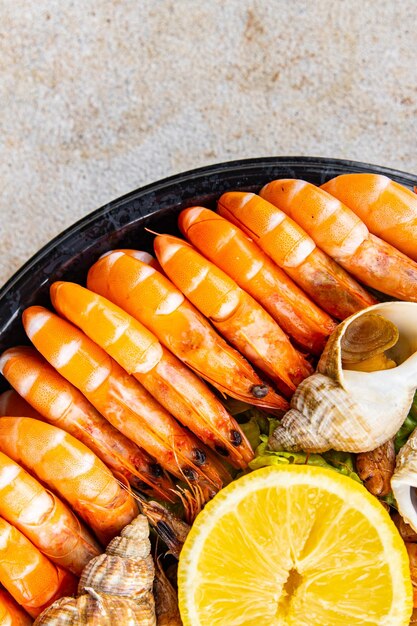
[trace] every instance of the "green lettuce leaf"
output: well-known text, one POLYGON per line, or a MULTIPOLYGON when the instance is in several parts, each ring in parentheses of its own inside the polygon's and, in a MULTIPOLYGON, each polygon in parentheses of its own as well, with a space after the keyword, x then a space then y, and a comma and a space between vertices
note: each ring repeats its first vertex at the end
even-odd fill
POLYGON ((273 451, 268 448, 268 437, 262 434, 260 445, 256 448, 255 457, 249 464, 250 469, 254 470, 265 466, 285 464, 306 464, 324 467, 336 471, 349 477, 358 482, 362 482, 355 471, 353 454, 331 450, 323 454, 309 454, 302 452, 273 451))

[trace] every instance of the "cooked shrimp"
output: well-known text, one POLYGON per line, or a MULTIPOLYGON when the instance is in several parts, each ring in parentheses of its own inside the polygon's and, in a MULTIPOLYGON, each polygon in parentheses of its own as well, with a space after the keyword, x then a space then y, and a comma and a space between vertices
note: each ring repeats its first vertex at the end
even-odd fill
POLYGON ((341 175, 329 181, 320 187, 326 191, 346 205, 364 222, 371 233, 379 237, 399 250, 417 262, 417 196, 414 192, 385 176, 371 173, 358 173, 341 175))
MULTIPOLYGON (((11 389, 4 392, 0 395, 0 416, 21 416, 32 417, 36 419, 43 419, 41 415, 13 389, 11 389)), ((1 363, 1 356, 0 358, 0 365, 1 363)))
POLYGON ((121 252, 114 252, 98 261, 89 271, 87 283, 88 288, 107 298, 128 312, 156 335, 162 344, 199 375, 224 393, 251 404, 274 410, 287 410, 288 404, 260 379, 249 364, 237 351, 233 349, 216 333, 208 322, 184 297, 167 278, 144 263, 121 252))
POLYGON ((28 614, 13 598, 5 589, 0 589, 0 622, 1 626, 30 626, 33 622, 32 618, 28 614))
POLYGON ((56 315, 41 307, 31 307, 23 312, 24 327, 29 337, 44 357, 70 382, 79 389, 96 408, 101 413, 126 436, 153 456, 161 466, 178 477, 202 483, 210 493, 214 493, 223 485, 216 469, 206 456, 203 444, 190 433, 181 427, 174 419, 133 377, 129 375, 102 349, 77 328, 56 315))
POLYGON ((308 232, 318 246, 331 256, 350 273, 366 285, 398 299, 417 302, 417 264, 389 244, 369 233, 367 227, 354 212, 324 190, 304 181, 292 179, 272 181, 260 191, 263 196, 278 206, 308 232))
POLYGON ((59 314, 65 317, 77 326, 121 365, 128 373, 133 375, 169 412, 199 437, 203 442, 219 452, 237 467, 244 468, 253 457, 252 449, 237 423, 202 381, 180 361, 161 345, 156 337, 139 322, 124 311, 101 296, 74 283, 57 282, 52 285, 50 291, 52 303, 59 314))
POLYGON ((75 593, 77 589, 77 579, 70 573, 49 561, 21 532, 0 517, 0 582, 17 602, 34 618, 39 614, 57 598, 75 593))
MULTIPOLYGON (((8 381, 41 415, 40 419, 58 426, 78 439, 88 447, 117 475, 123 475, 133 487, 146 493, 152 491, 164 499, 172 499, 172 483, 161 472, 154 459, 142 450, 107 421, 86 399, 80 392, 63 377, 43 358, 32 348, 24 346, 6 350, 0 358, 0 370, 8 381)), ((24 416, 31 417, 27 412, 13 412, 6 415, 24 416)))
POLYGON ((44 488, 40 483, 8 456, 0 451, 0 515, 19 530, 42 552, 52 561, 75 574, 80 575, 82 570, 89 561, 101 552, 100 547, 90 533, 79 521, 68 507, 52 493, 44 488))
POLYGON ((155 238, 154 245, 156 255, 166 274, 190 301, 207 317, 223 336, 256 366, 268 375, 285 394, 292 394, 300 382, 312 373, 313 368, 291 344, 282 330, 265 310, 248 294, 221 270, 197 252, 192 246, 178 238, 167 235, 160 235, 155 238))
POLYGON ((121 252, 139 260, 155 269, 160 272, 164 272, 163 271, 157 259, 147 252, 145 251, 133 249, 117 249, 111 252, 121 252))
POLYGON ((129 523, 138 513, 137 505, 128 490, 121 487, 107 467, 86 446, 64 431, 56 427, 32 418, 20 417, 2 417, 0 421, 0 450, 21 465, 65 499, 93 530, 104 544, 117 535, 124 526, 129 523))
POLYGON ((322 353, 328 337, 337 325, 326 313, 317 307, 295 283, 254 243, 239 229, 230 222, 214 212, 201 207, 193 207, 183 210, 179 217, 179 226, 182 232, 195 247, 206 257, 232 278, 243 289, 259 302, 289 336, 303 349, 318 355, 322 353))
POLYGON ((366 292, 348 273, 317 247, 312 238, 282 211, 264 199, 252 193, 242 192, 227 192, 218 200, 218 213, 243 229, 262 249, 280 267, 327 313, 338 319, 344 319, 359 310, 376 303, 376 299, 366 292))
POLYGON ((157 502, 141 500, 140 505, 141 512, 146 516, 149 522, 166 545, 168 547, 169 553, 178 559, 183 546, 190 530, 190 525, 181 519, 174 513, 157 502))

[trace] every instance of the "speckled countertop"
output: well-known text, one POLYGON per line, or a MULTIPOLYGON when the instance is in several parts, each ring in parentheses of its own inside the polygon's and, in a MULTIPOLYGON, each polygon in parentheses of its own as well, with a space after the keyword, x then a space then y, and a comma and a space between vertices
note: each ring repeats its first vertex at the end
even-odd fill
POLYGON ((58 0, 1 0, 0 53, 0 153, 0 238, 2 249, 0 284, 43 244, 82 216, 126 191, 177 172, 215 162, 264 155, 317 155, 360 160, 417 173, 417 50, 413 0, 378 2, 374 0, 315 1, 255 0, 94 0, 62 2, 58 0))

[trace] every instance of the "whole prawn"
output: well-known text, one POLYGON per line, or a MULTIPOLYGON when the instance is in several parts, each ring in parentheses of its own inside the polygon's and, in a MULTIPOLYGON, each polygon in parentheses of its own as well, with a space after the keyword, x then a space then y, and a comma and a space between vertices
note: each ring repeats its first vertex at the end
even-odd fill
POLYGON ((81 574, 82 570, 90 560, 101 552, 100 547, 89 531, 79 521, 71 510, 58 498, 51 492, 47 490, 32 476, 4 453, 0 452, 0 515, 24 534, 42 552, 52 561, 77 575, 81 574))
POLYGON ((204 485, 207 494, 214 495, 223 484, 216 468, 206 454, 204 446, 190 433, 181 427, 174 419, 142 386, 139 382, 129 375, 102 349, 77 328, 46 309, 39 307, 31 307, 23 312, 23 324, 29 337, 36 347, 58 372, 81 391, 94 406, 101 413, 126 436, 148 452, 164 468, 180 478, 204 485))
POLYGON ((172 483, 156 465, 156 461, 113 426, 90 404, 86 398, 31 347, 22 346, 6 350, 0 358, 0 370, 8 381, 36 410, 35 415, 25 411, 17 412, 17 408, 5 414, 9 416, 35 416, 39 412, 38 418, 58 426, 78 439, 88 447, 116 474, 124 476, 133 487, 146 493, 153 493, 164 499, 172 499, 172 483))
POLYGON ((86 446, 64 431, 56 427, 32 418, 20 417, 2 417, 0 421, 0 450, 22 466, 66 500, 94 531, 101 542, 107 544, 127 524, 138 514, 137 506, 129 491, 121 487, 107 467, 86 446))
POLYGON ((139 260, 119 251, 115 251, 96 262, 88 272, 87 287, 107 298, 128 312, 156 335, 162 344, 200 376, 212 384, 222 392, 248 403, 267 409, 282 411, 288 409, 288 403, 263 382, 244 358, 224 341, 201 314, 186 300, 181 292, 163 275, 139 260))
POLYGON ((3 626, 30 626, 34 622, 29 615, 14 599, 6 590, 0 588, 0 624, 3 626))
POLYGON ((205 443, 228 458, 229 462, 243 469, 254 456, 249 443, 236 422, 202 381, 180 361, 161 345, 156 337, 139 322, 124 311, 101 296, 74 283, 59 282, 52 285, 50 290, 52 303, 59 313, 77 326, 121 365, 128 373, 133 375, 170 413, 193 432, 205 443))
POLYGON ((289 395, 293 393, 300 382, 312 373, 313 368, 291 344, 285 334, 272 318, 257 302, 220 269, 201 255, 189 244, 178 238, 167 235, 158 235, 154 241, 154 247, 157 258, 167 275, 182 292, 211 322, 226 339, 275 382, 280 390, 289 395))
POLYGON ((337 325, 332 318, 314 304, 283 270, 279 267, 253 242, 239 229, 230 222, 211 210, 200 207, 191 207, 181 212, 179 218, 179 227, 184 236, 206 257, 232 278, 243 289, 260 303, 290 337, 303 349, 319 356, 323 350, 328 337, 337 325))
POLYGON ((281 210, 260 196, 246 192, 227 192, 221 196, 218 202, 218 210, 219 214, 237 225, 257 243, 267 255, 293 279, 311 298, 319 306, 331 316, 342 320, 359 310, 376 303, 376 299, 364 290, 350 275, 331 258, 317 247, 313 240, 295 221, 291 219, 281 210))
POLYGON ((417 262, 417 196, 414 192, 385 176, 371 173, 359 173, 357 174, 347 174, 336 177, 323 184, 321 188, 335 197, 348 207, 364 222, 371 233, 379 237, 396 248, 417 262))
POLYGON ((18 530, 0 517, 0 582, 15 600, 20 605, 34 618, 38 615, 57 598, 75 593, 77 588, 77 578, 53 563, 45 556, 18 530))
POLYGON ((316 243, 350 273, 366 285, 384 293, 399 299, 417 302, 417 264, 389 244, 369 233, 367 227, 357 215, 338 200, 322 189, 302 180, 286 179, 272 182, 265 186, 261 192, 262 196, 273 202, 309 233, 316 243))

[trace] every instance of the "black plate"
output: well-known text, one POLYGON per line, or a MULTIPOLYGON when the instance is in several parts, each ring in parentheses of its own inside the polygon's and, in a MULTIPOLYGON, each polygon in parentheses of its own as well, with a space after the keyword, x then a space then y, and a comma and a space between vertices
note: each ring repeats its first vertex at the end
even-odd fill
MULTIPOLYGON (((145 226, 162 233, 177 233, 176 217, 181 209, 194 205, 202 205, 213 208, 216 200, 223 192, 233 190, 257 191, 267 182, 276 178, 301 178, 318 185, 337 175, 352 172, 372 172, 386 175, 411 188, 417 183, 417 176, 386 168, 353 161, 310 157, 271 157, 236 161, 201 168, 167 178, 134 191, 98 209, 73 225, 51 241, 29 260, 5 285, 0 291, 0 351, 12 346, 28 342, 20 321, 22 310, 33 303, 50 306, 48 294, 50 284, 56 280, 70 280, 84 284, 88 269, 104 251, 118 247, 130 247, 152 251, 152 235, 143 230, 145 226)), ((0 382, 0 392, 7 387, 3 378, 0 382)))

